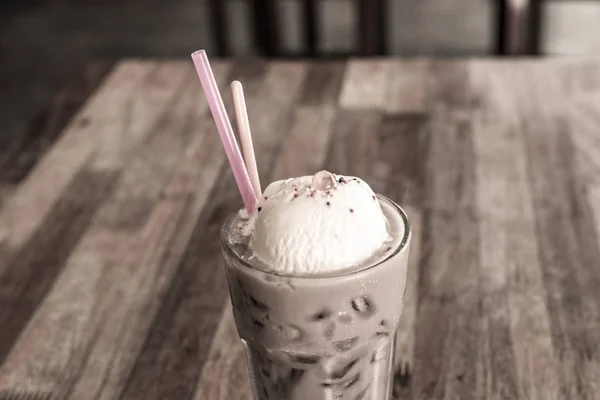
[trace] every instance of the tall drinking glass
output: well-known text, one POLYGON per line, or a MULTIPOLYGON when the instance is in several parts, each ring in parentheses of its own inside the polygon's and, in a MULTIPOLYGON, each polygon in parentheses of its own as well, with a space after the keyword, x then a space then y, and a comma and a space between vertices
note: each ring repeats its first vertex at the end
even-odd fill
POLYGON ((231 238, 239 221, 236 214, 228 218, 221 231, 221 241, 235 322, 246 351, 254 400, 390 400, 393 376, 394 341, 401 314, 406 283, 408 254, 411 232, 407 216, 399 206, 383 196, 377 196, 392 232, 399 239, 379 259, 362 269, 325 276, 280 276, 257 268, 256 262, 243 254, 248 249, 231 238))

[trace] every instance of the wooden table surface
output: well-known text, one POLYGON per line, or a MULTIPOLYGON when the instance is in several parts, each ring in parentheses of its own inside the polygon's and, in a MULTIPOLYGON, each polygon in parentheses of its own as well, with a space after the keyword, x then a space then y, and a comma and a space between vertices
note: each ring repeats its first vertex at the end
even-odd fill
MULTIPOLYGON (((212 63, 225 94, 228 81, 239 79, 244 82, 263 185, 275 179, 312 173, 322 168, 360 176, 406 208, 414 228, 408 288, 397 347, 395 393, 396 399, 600 399, 600 60, 532 60, 402 61, 388 59, 329 63, 292 62, 212 63)), ((240 206, 240 199, 191 61, 132 61, 119 62, 112 70, 93 68, 36 121, 22 141, 0 155, 0 399, 165 400, 250 400, 244 354, 232 320, 217 231, 226 215, 240 206)))

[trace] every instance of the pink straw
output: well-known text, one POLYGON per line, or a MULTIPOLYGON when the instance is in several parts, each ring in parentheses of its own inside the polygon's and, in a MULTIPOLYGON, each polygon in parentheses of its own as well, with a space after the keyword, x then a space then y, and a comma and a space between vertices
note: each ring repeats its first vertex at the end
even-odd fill
POLYGON ((239 149, 235 136, 215 79, 207 56, 204 50, 193 52, 191 56, 201 83, 214 120, 221 138, 228 160, 233 172, 236 182, 244 203, 245 207, 249 214, 253 211, 257 198, 252 187, 252 184, 239 149))
POLYGON ((234 81, 231 85, 231 92, 233 100, 235 113, 241 145, 246 167, 250 177, 254 191, 257 197, 261 197, 262 193, 255 155, 253 146, 252 137, 242 84, 238 81, 234 81))

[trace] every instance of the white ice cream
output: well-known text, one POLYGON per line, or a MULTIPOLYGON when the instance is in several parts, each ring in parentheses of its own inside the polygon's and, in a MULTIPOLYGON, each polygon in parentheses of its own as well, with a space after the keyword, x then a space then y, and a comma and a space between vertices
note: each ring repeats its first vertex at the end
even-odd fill
POLYGON ((359 178, 331 174, 322 170, 314 176, 307 176, 280 181, 270 184, 259 201, 244 230, 246 235, 251 235, 249 244, 253 257, 256 257, 276 273, 291 275, 313 275, 330 273, 360 265, 382 247, 389 237, 386 221, 375 194, 367 184, 359 178))

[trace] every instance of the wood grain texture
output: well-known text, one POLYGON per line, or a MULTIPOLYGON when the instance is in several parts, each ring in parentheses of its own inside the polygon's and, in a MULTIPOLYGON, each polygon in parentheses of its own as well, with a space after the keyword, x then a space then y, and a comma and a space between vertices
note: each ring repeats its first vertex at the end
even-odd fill
MULTIPOLYGON (((103 193, 108 202, 99 212, 75 253, 65 267, 65 271, 38 312, 30 328, 23 333, 20 343, 13 351, 12 360, 21 358, 24 351, 28 354, 28 363, 19 369, 0 369, 0 386, 4 384, 13 387, 14 382, 27 382, 27 386, 49 386, 63 398, 80 398, 79 390, 108 397, 120 384, 110 380, 112 374, 117 374, 123 362, 127 366, 127 359, 136 355, 135 346, 140 345, 146 331, 143 319, 152 317, 152 311, 156 309, 154 287, 160 290, 161 281, 172 276, 173 266, 169 267, 163 256, 182 244, 169 241, 181 228, 181 219, 188 206, 188 200, 181 196, 174 200, 165 195, 156 204, 149 222, 132 235, 106 226, 105 221, 130 212, 132 208, 120 209, 111 205, 124 199, 103 193), (54 357, 48 351, 54 348, 63 348, 62 357, 54 357), (163 203, 167 203, 170 214, 164 216, 164 208, 163 203), (94 356, 94 354, 112 354, 114 357, 94 356), (131 352, 119 351, 120 346, 124 346, 131 352), (129 322, 135 324, 129 329, 124 329, 129 322), (53 323, 57 318, 65 323, 57 324, 53 323), (134 336, 141 328, 142 336, 134 336), (48 366, 48 359, 54 360, 48 366), (58 381, 52 377, 64 379, 58 381)), ((158 135, 183 144, 195 132, 194 121, 206 119, 207 104, 197 107, 201 95, 198 86, 191 86, 180 96, 178 112, 171 116, 173 123, 158 135)), ((140 148, 140 152, 131 161, 131 165, 145 159, 148 168, 163 159, 161 141, 151 141, 140 148)), ((201 146, 206 145, 211 151, 201 161, 206 163, 204 172, 210 173, 210 165, 216 161, 210 155, 221 155, 218 141, 208 142, 197 140, 189 148, 194 154, 201 155, 201 146)), ((124 190, 123 195, 134 205, 136 201, 134 185, 131 193, 124 190)), ((122 176, 117 186, 127 184, 128 169, 122 176)), ((208 185, 217 177, 215 172, 208 185)), ((173 178, 181 174, 176 169, 173 178)), ((169 102, 164 102, 165 111, 169 102)))
MULTIPOLYGON (((483 270, 482 285, 491 296, 487 297, 486 306, 490 317, 486 329, 493 328, 497 319, 505 326, 505 320, 509 319, 511 336, 514 352, 508 353, 501 351, 502 341, 490 342, 493 359, 486 358, 487 369, 490 365, 499 368, 498 373, 491 375, 496 381, 495 392, 504 389, 512 398, 559 399, 557 364, 550 336, 548 311, 545 302, 545 288, 542 280, 533 212, 532 195, 528 179, 524 136, 519 130, 519 109, 509 88, 514 76, 509 69, 499 69, 492 63, 478 63, 471 68, 474 88, 482 97, 482 106, 473 117, 476 131, 478 198, 482 244, 480 254, 480 262, 483 270), (507 375, 512 369, 510 353, 514 358, 518 388, 518 393, 514 393, 514 387, 504 379, 496 379, 507 375), (497 70, 495 74, 490 74, 490 70, 497 70)), ((505 334, 506 329, 498 329, 505 334)))
POLYGON ((0 391, 0 400, 51 400, 51 393, 35 392, 4 392, 0 391))
MULTIPOLYGON (((161 368, 165 365, 146 364, 147 358, 146 351, 148 344, 146 336, 155 324, 155 319, 160 312, 162 305, 161 300, 167 296, 180 268, 180 263, 204 206, 210 201, 211 188, 215 185, 225 161, 218 135, 213 128, 211 118, 207 112, 207 105, 200 90, 196 90, 192 103, 192 108, 197 110, 185 125, 186 134, 203 138, 195 146, 186 148, 182 158, 178 163, 175 172, 170 174, 168 183, 160 193, 160 199, 153 209, 153 214, 161 217, 153 222, 148 221, 145 230, 149 232, 164 230, 163 226, 173 219, 178 220, 180 225, 173 231, 173 239, 162 255, 159 261, 155 286, 148 294, 149 303, 146 309, 140 309, 140 316, 146 324, 137 337, 140 352, 132 359, 128 369, 116 377, 121 380, 118 394, 127 393, 126 398, 134 397, 140 368, 147 367, 152 373, 151 368, 161 368), (173 204, 179 204, 180 214, 172 215, 173 204), (198 110, 198 104, 202 105, 198 110)), ((222 64, 220 69, 215 71, 223 90, 230 74, 230 67, 222 64)), ((149 373, 141 378, 155 380, 154 376, 149 373)), ((198 78, 192 78, 188 84, 198 89, 198 85, 191 85, 198 78)), ((139 329, 138 324, 131 323, 131 329, 139 329)), ((152 390, 152 386, 143 388, 152 390)), ((181 343, 183 347, 189 343, 181 343)))
POLYGON ((478 263, 479 235, 475 209, 476 205, 474 173, 475 163, 473 144, 473 133, 468 119, 462 109, 469 97, 463 92, 468 72, 465 64, 450 62, 437 64, 434 71, 436 81, 432 101, 431 122, 428 127, 425 187, 426 207, 423 226, 423 247, 425 252, 421 266, 418 298, 419 308, 417 319, 415 351, 415 365, 412 390, 414 398, 448 398, 475 399, 481 396, 481 375, 476 367, 478 363, 478 346, 482 337, 479 307, 480 295, 478 263))
MULTIPOLYGON (((413 234, 403 315, 397 336, 394 399, 533 399, 600 399, 600 110, 600 89, 597 60, 374 60, 339 62, 213 62, 227 108, 232 109, 226 85, 235 78, 244 83, 260 173, 264 183, 321 169, 364 177, 372 187, 405 207, 412 224, 413 234)), ((192 64, 187 61, 126 61, 118 64, 84 105, 78 105, 106 70, 96 66, 57 95, 53 108, 41 112, 19 143, 0 151, 0 319, 0 398, 70 400, 251 399, 244 352, 235 328, 223 270, 218 235, 223 219, 242 203, 192 64)))
POLYGON ((568 170, 564 168, 565 149, 563 139, 565 125, 559 120, 535 119, 525 123, 530 133, 527 137, 527 145, 529 169, 540 249, 540 257, 547 293, 547 304, 552 311, 550 318, 553 343, 560 362, 561 396, 588 399, 594 398, 595 394, 590 380, 586 379, 586 362, 594 359, 597 347, 595 325, 597 318, 597 289, 591 289, 598 275, 586 276, 590 271, 585 270, 582 264, 579 242, 570 213, 569 184, 568 170))
POLYGON ((403 300, 404 301, 402 314, 396 337, 396 341, 394 365, 394 376, 393 399, 412 399, 412 382, 414 370, 416 333, 416 324, 418 309, 418 289, 420 270, 420 263, 423 251, 422 247, 423 223, 423 213, 420 208, 409 205, 403 207, 410 221, 412 232, 406 287, 403 300))
POLYGON ((384 107, 386 112, 392 114, 425 114, 428 106, 427 101, 429 79, 430 61, 426 60, 414 60, 408 61, 404 60, 402 61, 394 61, 390 67, 389 79, 387 83, 388 87, 386 99, 386 103, 384 107))
MULTIPOLYGON (((82 166, 91 156, 100 138, 118 129, 122 119, 120 118, 127 103, 131 101, 131 96, 135 94, 142 96, 135 89, 156 66, 153 62, 126 62, 120 64, 85 107, 73 119, 57 142, 44 156, 28 176, 5 202, 4 206, 0 212, 0 240, 7 248, 18 249, 31 237, 82 166), (86 123, 80 123, 85 119, 86 123)), ((6 264, 0 262, 0 271, 6 264)))
MULTIPOLYGON (((146 201, 139 202, 140 188, 144 188, 142 193, 153 201, 153 206, 147 214, 136 212, 131 213, 142 218, 134 224, 140 227, 135 233, 137 240, 132 244, 132 248, 121 254, 122 258, 129 258, 129 269, 121 266, 126 273, 116 286, 129 296, 104 302, 116 309, 103 324, 120 329, 104 329, 105 333, 91 350, 91 359, 98 359, 96 363, 88 362, 85 369, 81 372, 69 398, 78 399, 93 393, 99 399, 113 398, 120 393, 144 343, 149 328, 160 305, 159 301, 165 294, 177 270, 179 260, 183 253, 195 220, 201 211, 224 160, 219 141, 214 136, 201 136, 196 128, 200 121, 207 120, 206 107, 199 86, 188 84, 175 101, 173 110, 166 109, 163 122, 157 126, 157 140, 151 140, 137 151, 120 183, 129 188, 124 197, 113 196, 109 204, 139 204, 139 209, 146 210, 146 201), (189 173, 190 168, 198 168, 197 176, 189 181, 188 193, 171 194, 172 188, 189 173), (137 169, 151 173, 137 173, 138 180, 127 180, 127 174, 137 169), (195 199, 189 188, 193 187, 199 190, 195 199), (161 187, 151 188, 162 179, 161 187), (101 357, 110 353, 113 357, 101 357)), ((115 229, 105 228, 105 221, 122 220, 123 213, 130 214, 131 208, 113 207, 105 213, 110 217, 97 223, 109 231, 115 229)), ((223 65, 217 71, 223 82, 225 75, 221 71, 229 69, 227 65, 223 65)), ((187 82, 195 82, 196 78, 190 69, 187 82)), ((131 230, 130 225, 116 231, 131 230)))
POLYGON ((117 124, 100 137, 91 162, 94 168, 101 169, 115 169, 122 168, 122 164, 128 162, 132 153, 136 152, 139 145, 149 135, 165 128, 160 126, 161 118, 170 107, 175 95, 192 82, 193 71, 189 66, 179 62, 162 62, 151 72, 141 84, 138 91, 139 95, 130 98, 123 104, 118 117, 112 120, 117 124))
POLYGON ((191 83, 195 77, 193 70, 181 63, 157 70, 157 77, 144 85, 146 104, 132 107, 142 110, 137 116, 133 110, 128 118, 137 123, 128 126, 120 136, 103 141, 107 147, 98 149, 92 160, 93 167, 100 170, 125 169, 118 185, 105 207, 113 210, 104 210, 98 223, 106 225, 106 229, 137 231, 146 223, 161 191, 170 177, 183 151, 198 134, 197 127, 203 120, 207 104, 198 101, 201 94, 191 83), (108 146, 115 147, 114 151, 106 152, 108 146), (128 164, 124 168, 118 166, 124 163, 128 164), (155 89, 161 96, 152 93, 155 89), (175 75, 179 79, 169 79, 175 75))
POLYGON ((358 60, 349 62, 340 96, 340 103, 343 108, 354 109, 381 109, 385 106, 388 95, 386 88, 388 87, 392 64, 388 61, 382 60, 371 61, 358 60))
POLYGON ((574 95, 600 93, 600 78, 597 72, 600 67, 600 61, 596 58, 592 58, 581 60, 566 58, 556 62, 551 67, 559 78, 561 86, 562 92, 570 96, 574 95))
MULTIPOLYGON (((519 184, 517 180, 518 175, 510 169, 515 163, 505 163, 506 157, 515 156, 509 153, 520 150, 514 132, 507 128, 508 120, 504 124, 491 117, 495 110, 479 107, 473 110, 471 123, 473 131, 476 159, 477 215, 479 219, 480 245, 479 254, 481 297, 481 339, 479 353, 479 368, 483 398, 517 398, 518 392, 515 372, 515 354, 511 352, 504 352, 500 349, 513 347, 513 338, 511 334, 511 320, 508 289, 510 280, 508 267, 514 262, 509 244, 511 233, 503 224, 514 222, 510 219, 514 214, 509 210, 517 205, 510 198, 509 187, 519 184)), ((485 89, 480 92, 472 88, 481 99, 486 95, 485 89)), ((474 75, 470 69, 472 81, 474 75)), ((521 339, 515 336, 514 340, 521 339)))
POLYGON ((193 399, 199 400, 212 398, 242 400, 253 400, 246 361, 246 354, 237 332, 231 306, 231 301, 228 299, 223 310, 223 315, 215 332, 215 337, 208 355, 193 399))
POLYGON ((593 216, 593 220, 591 221, 594 225, 598 246, 600 247, 600 185, 593 185, 587 189, 587 195, 586 197, 590 206, 593 216))
MULTIPOLYGON (((596 201, 594 194, 595 190, 600 184, 600 141, 597 128, 600 123, 600 115, 595 111, 600 97, 598 94, 584 94, 578 93, 568 109, 569 115, 568 123, 570 132, 572 132, 571 138, 573 143, 573 151, 575 155, 573 162, 577 179, 579 182, 579 190, 588 193, 587 205, 591 209, 591 214, 597 215, 600 208, 600 203, 596 201)), ((596 219, 595 227, 596 237, 600 231, 599 226, 596 219)), ((593 219, 587 223, 592 223, 593 219)), ((586 197, 584 193, 582 197, 586 197)))
MULTIPOLYGON (((45 152, 49 146, 51 146, 67 124, 79 109, 80 105, 94 92, 110 71, 113 65, 109 62, 93 62, 88 64, 62 88, 54 95, 48 106, 36 115, 24 132, 16 136, 15 140, 8 146, 0 151, 0 205, 2 198, 7 196, 17 184, 23 180, 45 152)), ((89 121, 84 119, 80 123, 85 126, 89 121)))
POLYGON ((300 103, 306 105, 311 105, 316 106, 337 104, 341 85, 343 81, 344 73, 346 66, 344 62, 322 62, 309 69, 300 99, 300 103))
POLYGON ((426 154, 426 135, 427 119, 420 115, 411 115, 402 113, 386 116, 383 121, 379 137, 379 159, 387 163, 390 167, 384 188, 380 191, 402 206, 408 215, 412 231, 408 269, 407 284, 404 295, 404 302, 402 315, 396 338, 395 371, 395 383, 393 393, 395 399, 407 399, 412 397, 411 385, 415 359, 414 354, 415 348, 416 322, 418 307, 418 288, 422 255, 423 213, 423 199, 425 179, 425 172, 422 162, 426 154))
MULTIPOLYGON (((331 146, 325 168, 336 173, 362 177, 366 180, 373 181, 375 174, 373 170, 373 165, 378 156, 379 147, 378 134, 381 128, 382 118, 381 113, 374 110, 356 111, 341 110, 336 116, 333 126, 334 142, 331 146)), ((386 184, 380 178, 379 185, 386 184)))
POLYGON ((6 265, 4 273, 0 277, 0 291, 1 295, 0 312, 0 360, 4 360, 19 334, 44 297, 87 228, 101 203, 106 199, 105 195, 114 185, 117 174, 105 173, 97 173, 83 169, 74 179, 48 216, 32 237, 19 252, 15 252, 6 265))

